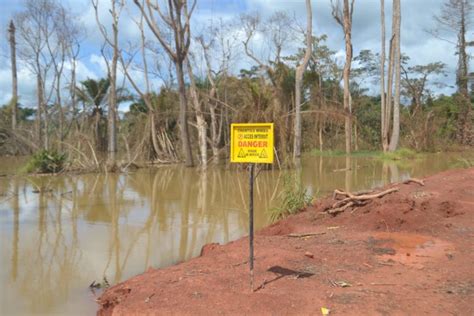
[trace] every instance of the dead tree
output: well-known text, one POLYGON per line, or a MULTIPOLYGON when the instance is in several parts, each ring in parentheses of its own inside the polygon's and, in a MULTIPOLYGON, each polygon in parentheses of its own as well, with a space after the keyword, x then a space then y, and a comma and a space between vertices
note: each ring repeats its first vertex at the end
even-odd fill
POLYGON ((180 103, 179 116, 182 150, 185 160, 185 166, 190 167, 194 166, 191 147, 187 117, 187 103, 186 88, 184 78, 184 66, 189 50, 191 36, 190 33, 190 20, 196 4, 194 0, 190 10, 188 10, 187 0, 167 0, 168 7, 166 13, 158 3, 152 3, 151 0, 134 0, 134 2, 140 10, 152 32, 173 61, 176 71, 179 89, 179 99, 180 103), (167 40, 159 26, 155 15, 157 15, 171 31, 174 38, 173 42, 167 40))
POLYGON ((389 151, 394 151, 397 149, 400 135, 400 91, 401 69, 401 46, 400 39, 401 17, 401 7, 400 0, 394 0, 393 3, 392 31, 393 34, 394 48, 393 64, 395 77, 394 86, 393 115, 393 120, 392 131, 390 139, 389 147, 389 151))
POLYGON ((385 26, 384 0, 381 0, 382 49, 381 54, 381 94, 382 98, 381 103, 381 129, 382 147, 384 152, 389 151, 393 151, 397 149, 399 138, 399 130, 400 126, 399 115, 400 105, 399 107, 400 97, 401 57, 400 46, 400 23, 401 19, 400 0, 393 0, 392 19, 392 34, 389 46, 389 54, 387 80, 387 86, 385 86, 385 26), (393 114, 393 123, 392 121, 393 114))
POLYGON ((353 52, 352 49, 351 35, 352 29, 352 20, 354 4, 354 0, 352 0, 349 6, 349 0, 343 0, 343 9, 340 8, 340 0, 335 1, 331 0, 332 10, 332 15, 343 30, 345 39, 345 44, 346 58, 343 72, 344 92, 344 110, 346 114, 345 121, 345 141, 346 153, 350 154, 352 145, 352 111, 350 89, 350 77, 352 57, 353 52))
POLYGON ((455 45, 458 58, 458 63, 456 77, 456 82, 459 95, 457 99, 459 110, 457 121, 456 139, 462 144, 474 144, 474 133, 472 124, 474 113, 470 102, 468 89, 469 77, 469 55, 467 51, 467 46, 474 46, 474 41, 469 42, 466 38, 466 34, 473 22, 472 18, 474 11, 474 4, 469 0, 445 0, 440 14, 435 16, 435 19, 437 24, 436 29, 431 31, 432 35, 455 45), (453 33, 457 36, 457 41, 452 41, 448 36, 453 33))
POLYGON ((202 103, 199 98, 192 67, 189 58, 190 53, 188 55, 187 62, 186 67, 187 65, 188 74, 190 82, 190 86, 189 90, 193 107, 195 111, 197 128, 198 134, 198 138, 199 150, 201 158, 201 165, 204 170, 207 168, 207 162, 208 158, 207 153, 207 124, 204 115, 202 103))
POLYGON ((214 163, 218 163, 221 150, 221 143, 223 134, 228 131, 225 128, 224 122, 230 123, 228 109, 225 105, 227 100, 227 87, 226 83, 228 79, 229 64, 234 56, 235 49, 237 42, 236 38, 230 40, 227 36, 229 25, 220 20, 218 26, 211 27, 196 38, 196 40, 202 48, 204 58, 206 66, 206 73, 210 86, 208 93, 202 98, 206 101, 210 116, 210 139, 209 141, 212 152, 214 163), (212 67, 211 59, 216 62, 217 57, 219 66, 216 71, 212 67))
POLYGON ((11 98, 12 115, 11 122, 12 126, 12 130, 15 130, 17 126, 17 116, 18 94, 18 81, 17 77, 16 56, 16 49, 15 30, 15 26, 13 20, 11 20, 8 31, 9 33, 9 40, 11 56, 12 84, 12 100, 11 98))
POLYGON ((115 165, 115 160, 117 149, 117 73, 117 69, 120 52, 119 48, 118 33, 118 28, 121 12, 124 6, 124 0, 111 0, 111 8, 109 11, 112 17, 112 37, 108 35, 107 30, 104 25, 100 22, 98 10, 98 0, 91 0, 95 13, 96 21, 100 31, 105 41, 112 49, 112 57, 110 63, 104 55, 107 67, 110 84, 108 98, 108 126, 107 130, 108 134, 108 144, 107 148, 108 154, 108 164, 112 169, 115 165))
POLYGON ((140 31, 140 47, 142 66, 143 77, 145 81, 145 89, 140 88, 134 77, 130 75, 130 66, 134 53, 130 54, 132 56, 129 62, 125 61, 121 53, 120 58, 125 75, 137 93, 139 94, 146 106, 148 111, 148 117, 150 121, 149 128, 150 137, 155 157, 159 159, 163 159, 164 151, 160 147, 160 143, 157 138, 156 115, 156 111, 152 101, 151 88, 149 74, 146 41, 146 36, 144 30, 144 19, 142 15, 139 21, 135 21, 140 31))
POLYGON ((312 13, 311 2, 310 0, 306 0, 307 21, 306 40, 306 49, 304 57, 302 63, 296 68, 295 81, 295 122, 294 127, 295 129, 293 155, 293 159, 297 158, 301 156, 302 129, 301 114, 301 95, 303 75, 307 67, 311 57, 312 53, 312 13))
POLYGON ((68 54, 71 61, 71 71, 69 87, 71 102, 71 109, 72 115, 71 120, 71 124, 75 126, 76 131, 79 131, 80 127, 79 122, 77 116, 78 109, 77 108, 77 103, 78 101, 76 88, 77 84, 77 74, 76 72, 78 56, 79 56, 80 48, 81 47, 78 34, 72 39, 72 41, 68 47, 68 54))
POLYGON ((47 79, 50 73, 52 65, 51 55, 47 52, 47 41, 55 41, 58 34, 58 26, 60 25, 57 20, 59 10, 61 10, 61 4, 53 0, 27 0, 25 3, 25 10, 15 16, 16 26, 19 33, 19 42, 18 57, 25 62, 27 66, 36 77, 37 109, 35 121, 35 133, 36 143, 45 149, 49 149, 49 117, 47 105, 52 97, 54 89, 53 85, 50 86, 48 92, 46 88, 47 79))
MULTIPOLYGON (((212 74, 212 68, 209 53, 211 43, 206 44, 203 36, 196 38, 203 50, 204 58, 206 62, 206 71, 207 77, 211 86, 208 97, 209 101, 208 103, 210 112, 211 122, 210 134, 211 138, 210 141, 213 157, 214 162, 218 162, 219 158, 219 148, 218 148, 221 136, 222 128, 222 124, 218 125, 216 112, 217 110, 217 104, 216 100, 217 96, 217 86, 212 74)), ((222 117, 221 120, 222 123, 222 117)))

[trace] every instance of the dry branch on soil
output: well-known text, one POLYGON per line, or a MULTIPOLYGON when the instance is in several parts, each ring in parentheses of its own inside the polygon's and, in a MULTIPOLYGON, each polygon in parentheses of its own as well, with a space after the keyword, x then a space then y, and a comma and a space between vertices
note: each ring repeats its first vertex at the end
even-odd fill
POLYGON ((415 183, 416 183, 422 186, 424 186, 425 185, 424 180, 419 179, 415 178, 411 178, 406 180, 402 183, 404 184, 408 184, 412 182, 415 183))
POLYGON ((399 191, 398 187, 391 188, 381 192, 370 194, 370 192, 365 191, 358 194, 335 189, 332 199, 339 200, 333 204, 330 209, 326 210, 326 213, 333 215, 343 212, 347 209, 354 206, 354 207, 366 205, 368 203, 373 199, 380 198, 388 194, 399 191), (342 201, 337 199, 342 198, 342 201))
POLYGON ((287 235, 287 237, 298 238, 311 237, 309 236, 323 235, 327 233, 325 232, 313 232, 309 233, 292 233, 287 235))

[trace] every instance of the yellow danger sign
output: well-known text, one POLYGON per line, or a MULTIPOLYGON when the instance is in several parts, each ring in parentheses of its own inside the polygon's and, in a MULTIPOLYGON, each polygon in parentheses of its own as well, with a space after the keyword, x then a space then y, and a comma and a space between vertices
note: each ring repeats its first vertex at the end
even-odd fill
POLYGON ((274 151, 274 132, 273 123, 238 123, 234 124, 231 124, 231 162, 238 163, 273 163, 274 151))

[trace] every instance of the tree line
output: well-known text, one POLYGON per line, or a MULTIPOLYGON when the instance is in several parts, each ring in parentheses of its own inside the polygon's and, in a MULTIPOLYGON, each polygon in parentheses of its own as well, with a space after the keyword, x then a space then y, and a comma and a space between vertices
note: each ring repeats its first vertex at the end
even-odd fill
POLYGON ((353 150, 372 149, 395 151, 400 145, 420 150, 432 150, 454 144, 474 145, 473 85, 470 80, 468 47, 474 45, 468 38, 474 6, 469 0, 447 0, 433 19, 437 26, 430 34, 444 41, 446 34, 453 34, 458 40, 453 43, 457 56, 456 91, 452 96, 436 95, 436 90, 444 85, 438 78, 447 73, 447 66, 439 61, 415 66, 401 50, 401 0, 391 0, 392 30, 386 35, 384 0, 380 0, 380 53, 362 49, 356 57, 353 53, 352 32, 353 11, 358 9, 355 0, 331 0, 332 15, 344 38, 345 56, 343 65, 327 45, 327 35, 314 35, 312 1, 306 0, 306 25, 302 25, 285 12, 276 12, 265 19, 257 13, 242 13, 230 23, 219 19, 197 26, 192 23, 197 1, 171 0, 162 2, 149 0, 91 0, 97 31, 103 40, 100 50, 107 71, 102 78, 77 81, 77 68, 87 35, 62 3, 56 0, 26 0, 22 11, 13 16, 8 28, 12 77, 12 100, 0 109, 0 152, 4 154, 26 154, 41 150, 67 152, 71 161, 81 168, 98 167, 104 163, 112 169, 120 159, 128 166, 137 161, 164 163, 183 161, 186 166, 200 165, 204 168, 228 155, 230 122, 275 122, 276 161, 281 165, 312 149, 343 148, 349 155, 353 150), (36 105, 23 104, 18 90, 17 59, 33 74, 36 80, 36 105), (134 42, 120 42, 123 15, 132 10, 137 13, 131 18, 139 34, 134 42), (263 41, 270 53, 264 56, 255 49, 257 41, 263 41), (252 66, 236 71, 235 64, 245 58, 252 66), (121 115, 117 109, 124 101, 130 104, 129 111, 121 115), (379 87, 379 94, 369 93, 367 83, 379 87), (109 19, 99 13, 108 9, 109 19), (240 36, 228 35, 237 29, 240 36))

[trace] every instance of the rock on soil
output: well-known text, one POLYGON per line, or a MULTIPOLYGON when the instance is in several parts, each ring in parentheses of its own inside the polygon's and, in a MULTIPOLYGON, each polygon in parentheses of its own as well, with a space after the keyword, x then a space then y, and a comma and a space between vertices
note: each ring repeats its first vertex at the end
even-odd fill
POLYGON ((247 256, 248 252, 248 238, 243 238, 222 246, 213 244, 204 248, 201 256, 184 263, 162 269, 153 269, 108 289, 98 300, 100 306, 99 315, 159 314, 163 315, 258 314, 321 315, 321 307, 329 309, 333 315, 474 315, 474 168, 444 172, 424 179, 425 186, 415 183, 390 185, 400 187, 399 191, 355 209, 349 209, 335 217, 320 213, 328 204, 333 203, 331 198, 324 199, 300 214, 285 219, 258 232, 255 241, 255 291, 250 291, 247 256), (297 237, 293 235, 317 232, 311 236, 297 237))

